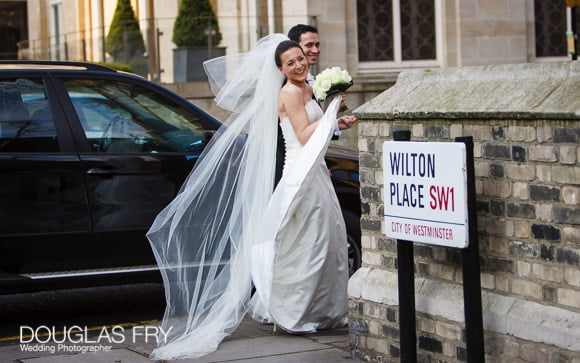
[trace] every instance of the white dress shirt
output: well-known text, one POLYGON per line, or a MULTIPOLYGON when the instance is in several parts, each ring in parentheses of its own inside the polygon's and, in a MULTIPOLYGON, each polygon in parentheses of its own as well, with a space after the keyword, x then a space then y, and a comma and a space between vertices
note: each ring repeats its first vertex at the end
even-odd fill
POLYGON ((315 78, 310 72, 310 70, 307 76, 307 80, 308 84, 312 87, 314 86, 315 78))

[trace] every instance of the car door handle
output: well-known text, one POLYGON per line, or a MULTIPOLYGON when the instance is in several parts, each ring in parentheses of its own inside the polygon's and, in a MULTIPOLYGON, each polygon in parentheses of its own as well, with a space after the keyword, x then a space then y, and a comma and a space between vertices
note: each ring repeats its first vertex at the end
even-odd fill
POLYGON ((118 170, 117 168, 110 166, 104 165, 106 166, 96 167, 92 168, 87 171, 86 174, 91 175, 97 175, 103 177, 112 177, 118 170))

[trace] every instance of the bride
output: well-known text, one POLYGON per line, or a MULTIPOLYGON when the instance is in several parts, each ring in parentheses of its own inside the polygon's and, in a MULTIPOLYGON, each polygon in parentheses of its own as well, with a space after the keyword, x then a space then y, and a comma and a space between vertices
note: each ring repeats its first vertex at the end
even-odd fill
POLYGON ((274 324, 291 333, 309 333, 321 329, 340 327, 346 325, 348 272, 346 234, 343 217, 323 158, 334 129, 342 97, 335 97, 325 113, 312 98, 312 89, 307 84, 308 64, 299 45, 278 33, 261 39, 249 53, 217 58, 204 63, 217 105, 233 112, 209 143, 177 196, 157 217, 147 235, 163 277, 167 306, 161 327, 169 334, 150 355, 156 359, 171 359, 201 356, 215 351, 222 340, 234 331, 246 313, 250 312, 255 319, 274 324), (282 178, 273 193, 278 120, 283 131, 286 147, 286 156, 282 178))

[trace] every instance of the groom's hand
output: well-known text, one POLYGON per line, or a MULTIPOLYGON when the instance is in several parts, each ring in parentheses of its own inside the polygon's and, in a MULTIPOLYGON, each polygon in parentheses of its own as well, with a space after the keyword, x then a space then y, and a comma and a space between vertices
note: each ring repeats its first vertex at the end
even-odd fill
POLYGON ((357 121, 357 117, 353 115, 344 115, 346 116, 341 116, 338 120, 338 126, 340 130, 345 130, 350 128, 357 121))

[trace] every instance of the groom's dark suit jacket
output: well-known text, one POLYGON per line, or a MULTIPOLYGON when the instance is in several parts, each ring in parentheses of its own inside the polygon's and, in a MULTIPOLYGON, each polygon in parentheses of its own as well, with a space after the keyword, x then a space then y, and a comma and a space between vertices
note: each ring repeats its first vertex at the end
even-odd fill
POLYGON ((285 143, 281 127, 278 121, 278 131, 276 157, 275 180, 274 189, 281 178, 285 159, 285 143))

